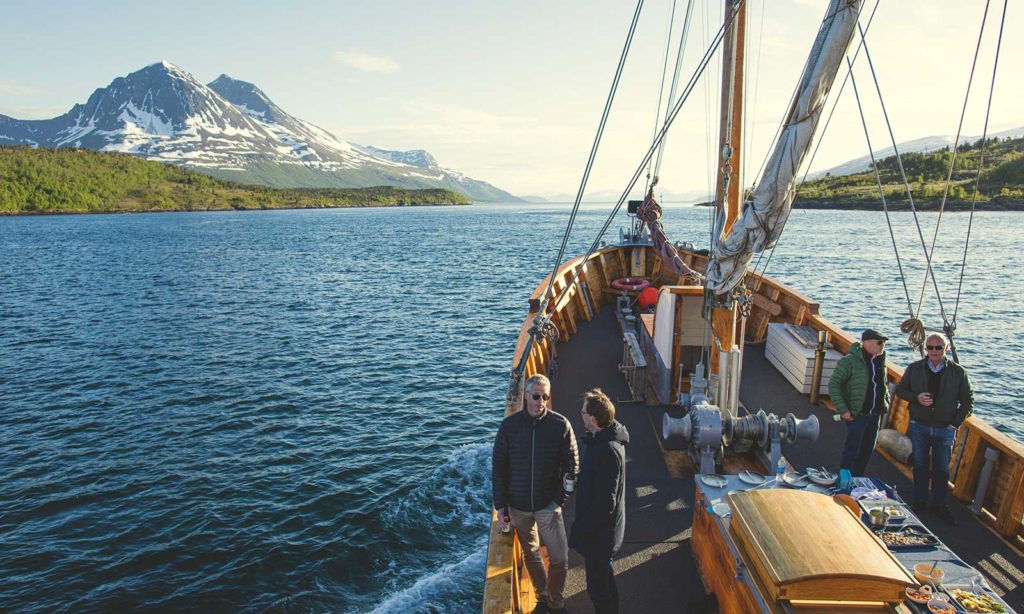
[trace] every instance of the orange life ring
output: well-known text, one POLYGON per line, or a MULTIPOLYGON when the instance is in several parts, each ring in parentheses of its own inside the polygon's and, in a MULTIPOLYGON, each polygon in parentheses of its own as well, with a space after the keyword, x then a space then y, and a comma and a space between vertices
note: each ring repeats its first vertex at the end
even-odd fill
POLYGON ((615 280, 611 283, 612 287, 620 290, 629 291, 639 291, 647 288, 651 286, 651 283, 648 279, 640 277, 623 277, 615 280))

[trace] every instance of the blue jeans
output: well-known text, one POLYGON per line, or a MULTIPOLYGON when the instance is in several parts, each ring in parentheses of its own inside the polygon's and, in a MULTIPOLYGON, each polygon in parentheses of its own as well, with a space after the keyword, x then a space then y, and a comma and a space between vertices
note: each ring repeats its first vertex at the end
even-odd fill
POLYGON ((848 422, 844 423, 847 430, 846 438, 839 468, 849 469, 854 476, 864 476, 868 462, 874 449, 882 415, 861 415, 848 422))
POLYGON ((912 443, 914 487, 913 496, 915 504, 928 502, 929 480, 931 487, 931 501, 934 506, 944 506, 948 492, 949 468, 956 429, 949 427, 930 427, 911 419, 909 426, 908 435, 912 443))
POLYGON ((594 606, 596 614, 619 614, 619 595, 613 572, 611 557, 590 556, 584 558, 586 574, 587 592, 594 606))

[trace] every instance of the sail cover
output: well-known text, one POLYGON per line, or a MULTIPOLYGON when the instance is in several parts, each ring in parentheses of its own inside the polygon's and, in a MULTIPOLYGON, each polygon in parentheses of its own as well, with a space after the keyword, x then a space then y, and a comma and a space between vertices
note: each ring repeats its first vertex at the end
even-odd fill
MULTIPOLYGON (((750 201, 746 202, 741 216, 724 239, 717 232, 706 274, 706 289, 718 295, 728 294, 741 282, 753 254, 775 246, 790 213, 795 195, 796 176, 809 148, 827 97, 856 29, 863 0, 831 0, 801 78, 799 87, 776 146, 750 201)), ((717 225, 720 230, 724 223, 724 212, 720 211, 717 225)))

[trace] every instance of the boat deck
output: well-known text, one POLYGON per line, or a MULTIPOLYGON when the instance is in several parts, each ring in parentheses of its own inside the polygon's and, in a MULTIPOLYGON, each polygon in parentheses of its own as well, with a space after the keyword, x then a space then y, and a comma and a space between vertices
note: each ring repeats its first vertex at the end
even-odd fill
MULTIPOLYGON (((677 465, 671 472, 660 442, 660 421, 667 408, 628 402, 629 390, 617 367, 622 355, 621 337, 613 309, 607 307, 593 321, 582 323, 570 343, 558 345, 557 371, 552 375, 554 407, 569 418, 578 436, 583 432, 579 411, 583 391, 600 386, 616 403, 619 421, 629 429, 631 440, 627 448, 627 525, 624 544, 614 563, 624 612, 715 612, 714 600, 706 595, 689 543, 693 513, 694 483, 691 476, 680 477, 677 465)), ((799 469, 824 466, 836 471, 845 429, 831 420, 831 411, 810 405, 766 360, 763 345, 752 345, 745 351, 740 399, 746 407, 784 415, 791 412, 801 418, 817 414, 822 430, 817 443, 783 447, 787 460, 799 469)), ((960 557, 980 571, 1011 607, 1024 613, 1024 557, 975 519, 971 511, 955 500, 950 505, 961 525, 952 528, 938 519, 925 517, 930 529, 960 557)), ((576 614, 594 611, 586 593, 582 558, 572 551, 566 592, 568 610, 576 614)), ((881 456, 875 455, 868 467, 869 474, 893 486, 906 498, 913 484, 881 456)), ((571 527, 575 503, 571 498, 565 513, 567 527, 571 527)))

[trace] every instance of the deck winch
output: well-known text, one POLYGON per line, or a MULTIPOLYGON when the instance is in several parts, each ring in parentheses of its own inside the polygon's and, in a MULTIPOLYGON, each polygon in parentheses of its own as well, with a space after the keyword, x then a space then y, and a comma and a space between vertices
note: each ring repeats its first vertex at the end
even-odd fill
POLYGON ((691 392, 688 398, 687 414, 679 418, 672 418, 666 412, 662 422, 662 437, 667 440, 672 436, 680 436, 687 444, 687 450, 693 461, 699 465, 699 472, 703 474, 717 473, 715 467, 724 455, 724 447, 738 447, 755 445, 763 463, 769 468, 776 468, 781 454, 781 442, 792 444, 799 440, 815 442, 819 434, 819 424, 815 415, 801 420, 790 412, 783 418, 761 411, 740 417, 734 417, 713 404, 706 394, 707 384, 703 377, 703 368, 700 364, 691 378, 691 392))

